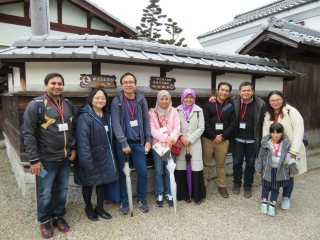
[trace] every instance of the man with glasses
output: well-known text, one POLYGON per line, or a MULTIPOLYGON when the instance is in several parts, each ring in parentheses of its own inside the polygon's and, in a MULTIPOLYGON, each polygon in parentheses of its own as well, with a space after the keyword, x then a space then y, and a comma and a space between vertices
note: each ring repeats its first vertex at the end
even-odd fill
POLYGON ((130 155, 137 172, 137 205, 142 212, 148 212, 149 208, 146 201, 147 183, 147 172, 145 152, 148 152, 151 148, 151 133, 150 124, 147 101, 143 95, 135 92, 137 81, 135 76, 131 73, 127 72, 120 79, 122 90, 118 96, 114 97, 111 108, 112 125, 116 139, 116 152, 119 163, 121 200, 121 205, 119 211, 123 215, 128 214, 129 210, 128 198, 127 194, 125 173, 122 171, 126 160, 126 155, 130 155))

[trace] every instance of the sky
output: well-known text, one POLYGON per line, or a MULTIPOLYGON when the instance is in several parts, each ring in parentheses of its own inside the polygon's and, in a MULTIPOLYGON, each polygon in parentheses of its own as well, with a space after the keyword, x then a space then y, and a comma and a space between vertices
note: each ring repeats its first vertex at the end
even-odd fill
MULTIPOLYGON (((277 0, 195 0, 160 0, 159 4, 162 9, 162 12, 176 21, 183 31, 179 36, 186 38, 185 43, 192 48, 201 48, 201 45, 198 43, 197 36, 201 35, 213 29, 233 20, 235 16, 242 13, 276 1, 277 0)), ((98 5, 102 8, 128 25, 134 28, 139 25, 142 15, 142 10, 148 6, 150 2, 149 0, 90 0, 98 5)))

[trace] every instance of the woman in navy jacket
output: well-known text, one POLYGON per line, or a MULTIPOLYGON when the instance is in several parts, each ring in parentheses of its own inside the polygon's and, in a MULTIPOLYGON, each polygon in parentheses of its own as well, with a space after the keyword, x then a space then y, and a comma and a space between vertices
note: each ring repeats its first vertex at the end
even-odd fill
POLYGON ((78 158, 75 165, 75 170, 74 177, 75 183, 82 186, 82 193, 86 205, 85 212, 88 218, 94 221, 98 220, 98 215, 103 218, 110 219, 111 215, 103 209, 103 203, 107 184, 114 182, 118 180, 118 174, 112 145, 112 131, 110 114, 107 107, 107 93, 102 89, 95 89, 90 95, 88 99, 88 103, 81 107, 78 114, 76 134, 78 158), (91 201, 93 186, 96 186, 97 202, 96 208, 94 210, 91 201))

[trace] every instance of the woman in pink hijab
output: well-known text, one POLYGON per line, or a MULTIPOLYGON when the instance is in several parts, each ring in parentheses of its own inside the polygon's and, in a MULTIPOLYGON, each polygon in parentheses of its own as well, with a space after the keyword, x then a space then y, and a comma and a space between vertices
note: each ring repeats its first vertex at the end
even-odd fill
MULTIPOLYGON (((152 146, 160 143, 161 145, 170 147, 176 142, 180 135, 180 119, 177 111, 172 105, 171 96, 168 91, 162 90, 158 92, 156 105, 155 108, 151 108, 149 111, 152 140, 152 146)), ((155 186, 156 202, 156 206, 162 207, 164 198, 165 198, 168 206, 173 206, 173 200, 170 187, 170 180, 169 173, 167 169, 165 171, 165 179, 166 183, 164 189, 163 182, 163 167, 164 163, 160 155, 152 148, 152 153, 154 162, 155 174, 155 186)))
POLYGON ((181 104, 177 108, 180 118, 180 124, 181 128, 180 133, 180 138, 184 145, 179 156, 177 156, 176 165, 176 171, 175 171, 177 186, 177 199, 189 201, 190 200, 187 183, 186 158, 186 147, 188 147, 191 155, 192 183, 192 198, 196 203, 200 204, 202 200, 206 197, 206 192, 204 183, 203 170, 201 136, 204 131, 204 118, 202 108, 195 104, 196 94, 193 89, 186 89, 182 92, 181 99, 181 104))

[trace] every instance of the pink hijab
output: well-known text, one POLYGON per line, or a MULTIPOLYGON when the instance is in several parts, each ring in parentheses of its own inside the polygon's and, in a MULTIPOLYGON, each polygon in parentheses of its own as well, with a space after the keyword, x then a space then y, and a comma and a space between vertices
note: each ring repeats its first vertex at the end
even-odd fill
POLYGON ((183 113, 187 121, 187 119, 188 119, 191 112, 195 103, 196 95, 195 91, 193 89, 187 88, 189 89, 185 89, 182 93, 181 96, 181 100, 183 113), (188 94, 191 94, 193 96, 194 100, 194 102, 189 106, 184 103, 184 100, 188 94))

